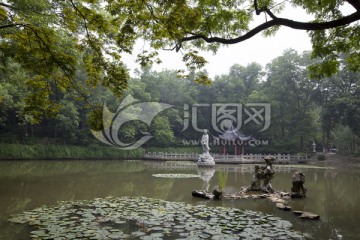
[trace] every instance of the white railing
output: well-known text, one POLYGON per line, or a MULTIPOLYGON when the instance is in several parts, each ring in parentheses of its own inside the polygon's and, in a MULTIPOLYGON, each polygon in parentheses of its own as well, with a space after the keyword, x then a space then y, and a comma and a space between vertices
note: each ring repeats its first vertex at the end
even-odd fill
POLYGON ((199 156, 199 154, 195 153, 177 153, 159 152, 147 152, 144 154, 144 158, 150 158, 165 159, 174 160, 178 159, 182 159, 197 160, 199 156))
MULTIPOLYGON (((197 160, 200 154, 196 153, 185 153, 151 152, 147 152, 143 155, 145 159, 149 159, 170 160, 197 160)), ((248 162, 264 162, 264 157, 269 154, 256 154, 234 155, 230 155, 210 154, 214 157, 215 161, 232 161, 237 162, 235 161, 248 162)), ((299 155, 281 154, 271 155, 275 157, 277 162, 296 160, 308 160, 307 155, 299 155)))
MULTIPOLYGON (((255 154, 235 155, 220 155, 217 154, 213 155, 215 159, 218 159, 223 161, 226 160, 230 161, 232 160, 246 162, 263 162, 264 160, 264 158, 269 154, 255 154)), ((293 156, 292 156, 289 154, 278 154, 274 155, 271 155, 277 159, 275 160, 280 162, 283 161, 289 161, 292 159, 297 159, 297 157, 293 156)))

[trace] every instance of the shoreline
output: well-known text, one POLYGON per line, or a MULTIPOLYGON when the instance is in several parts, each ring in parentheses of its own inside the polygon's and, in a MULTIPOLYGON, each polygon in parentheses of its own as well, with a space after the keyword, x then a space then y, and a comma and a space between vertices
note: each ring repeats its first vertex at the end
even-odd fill
POLYGON ((32 145, 12 144, 0 144, 0 160, 14 161, 25 160, 76 160, 89 159, 87 160, 96 159, 135 159, 142 158, 144 153, 144 149, 127 150, 127 151, 111 147, 101 146, 85 146, 63 145, 57 145, 51 144, 47 145, 37 144, 32 145))
MULTIPOLYGON (((145 158, 144 154, 146 150, 141 148, 132 150, 123 150, 107 146, 86 146, 64 145, 56 145, 52 144, 46 145, 40 144, 28 145, 18 144, 2 143, 0 146, 0 161, 51 161, 62 160, 66 161, 87 160, 138 160, 159 162, 174 161, 185 162, 183 161, 196 162, 196 160, 164 159, 153 159, 145 158)), ((306 160, 286 162, 273 162, 277 165, 302 164, 316 165, 345 166, 360 166, 360 157, 348 156, 344 156, 336 154, 325 154, 325 160, 318 160, 317 156, 324 153, 317 153, 306 160)), ((257 162, 243 162, 219 161, 215 164, 230 164, 234 165, 255 164, 260 164, 257 162)))
POLYGON ((359 167, 360 169, 360 157, 349 156, 345 156, 336 154, 328 154, 318 153, 311 158, 309 160, 308 164, 319 166, 323 166, 327 167, 327 166, 339 168, 359 167), (321 154, 325 155, 325 160, 317 160, 317 155, 321 154))

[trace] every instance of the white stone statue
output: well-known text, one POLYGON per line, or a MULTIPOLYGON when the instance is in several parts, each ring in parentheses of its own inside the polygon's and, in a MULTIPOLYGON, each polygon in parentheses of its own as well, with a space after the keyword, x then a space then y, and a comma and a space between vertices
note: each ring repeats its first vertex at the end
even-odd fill
POLYGON ((204 129, 204 133, 201 140, 201 144, 203 149, 203 154, 200 155, 197 162, 198 166, 214 166, 215 164, 215 162, 213 158, 210 154, 209 151, 210 151, 209 142, 208 130, 206 129, 204 129))
POLYGON ((205 154, 209 154, 210 149, 209 146, 209 141, 208 130, 206 129, 204 129, 204 133, 202 137, 201 142, 203 149, 203 150, 205 154))

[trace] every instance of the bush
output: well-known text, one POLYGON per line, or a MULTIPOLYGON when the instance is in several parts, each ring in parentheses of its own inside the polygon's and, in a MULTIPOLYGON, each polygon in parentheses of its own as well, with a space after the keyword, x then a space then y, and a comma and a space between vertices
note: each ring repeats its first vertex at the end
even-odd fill
POLYGON ((317 157, 318 160, 321 161, 325 160, 325 155, 323 154, 319 154, 317 157))
POLYGON ((355 152, 353 156, 356 157, 360 157, 360 150, 356 151, 358 152, 355 152))
POLYGON ((138 159, 142 157, 145 151, 141 148, 130 150, 120 150, 116 148, 104 146, 87 146, 89 147, 82 146, 60 145, 49 144, 45 145, 39 144, 28 145, 16 144, 0 144, 0 160, 3 159, 9 160, 14 159, 138 159))

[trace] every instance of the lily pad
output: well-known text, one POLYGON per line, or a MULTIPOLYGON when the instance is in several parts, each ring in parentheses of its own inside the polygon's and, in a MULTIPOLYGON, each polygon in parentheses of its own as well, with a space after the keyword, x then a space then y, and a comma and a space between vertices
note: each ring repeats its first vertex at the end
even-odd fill
POLYGON ((231 208, 215 207, 209 207, 201 205, 193 205, 142 197, 124 197, 120 198, 109 197, 90 201, 61 202, 55 207, 44 207, 24 212, 8 220, 20 224, 27 223, 36 229, 30 234, 33 239, 58 239, 62 238, 69 239, 81 238, 90 239, 182 239, 237 239, 241 237, 248 239, 260 239, 268 237, 277 239, 283 237, 287 239, 304 239, 308 236, 291 229, 291 223, 279 218, 257 212, 231 208))

